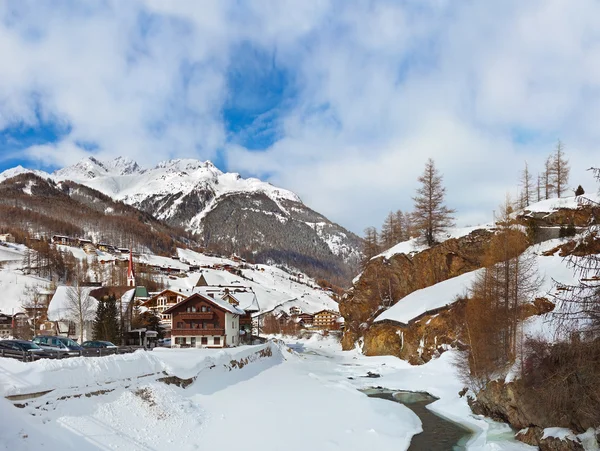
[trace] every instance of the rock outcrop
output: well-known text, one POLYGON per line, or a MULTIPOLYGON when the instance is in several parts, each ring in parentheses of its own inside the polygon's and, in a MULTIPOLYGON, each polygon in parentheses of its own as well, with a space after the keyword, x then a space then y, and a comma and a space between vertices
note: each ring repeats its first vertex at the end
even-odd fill
POLYGON ((340 312, 345 318, 346 330, 342 341, 343 349, 353 349, 357 340, 364 338, 364 352, 368 355, 397 355, 410 361, 429 360, 439 346, 456 340, 456 316, 451 311, 456 312, 459 306, 435 316, 425 316, 407 327, 399 324, 387 323, 372 324, 385 304, 402 298, 416 290, 428 287, 445 280, 480 268, 487 244, 493 232, 488 230, 482 229, 460 238, 451 239, 413 255, 397 254, 388 259, 381 257, 374 259, 368 264, 360 278, 346 295, 340 304, 340 312), (427 325, 427 334, 423 325, 427 325))

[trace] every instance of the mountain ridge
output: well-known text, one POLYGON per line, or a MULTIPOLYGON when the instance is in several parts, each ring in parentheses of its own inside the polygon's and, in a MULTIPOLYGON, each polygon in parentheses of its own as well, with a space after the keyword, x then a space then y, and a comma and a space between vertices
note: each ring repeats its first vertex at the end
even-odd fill
POLYGON ((25 169, 20 166, 0 173, 0 182, 14 175, 30 172, 59 184, 72 181, 98 191, 116 200, 132 206, 172 226, 181 227, 194 234, 205 247, 224 253, 238 253, 263 263, 289 264, 313 276, 323 275, 347 283, 355 273, 360 256, 361 241, 359 237, 306 206, 295 193, 255 178, 242 178, 240 174, 223 172, 211 162, 192 159, 176 159, 163 161, 151 168, 142 168, 136 161, 121 157, 106 161, 88 157, 75 164, 50 173, 25 169))

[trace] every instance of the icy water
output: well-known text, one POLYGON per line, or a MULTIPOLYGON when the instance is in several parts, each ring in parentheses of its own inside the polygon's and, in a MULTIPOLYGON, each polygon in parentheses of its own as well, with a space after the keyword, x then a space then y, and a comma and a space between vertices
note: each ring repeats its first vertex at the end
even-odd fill
POLYGON ((453 422, 447 420, 433 413, 425 407, 437 399, 426 393, 405 392, 399 391, 392 391, 384 389, 363 390, 368 396, 401 403, 410 409, 421 419, 423 432, 413 437, 408 451, 457 451, 466 450, 466 444, 473 433, 465 428, 453 422))

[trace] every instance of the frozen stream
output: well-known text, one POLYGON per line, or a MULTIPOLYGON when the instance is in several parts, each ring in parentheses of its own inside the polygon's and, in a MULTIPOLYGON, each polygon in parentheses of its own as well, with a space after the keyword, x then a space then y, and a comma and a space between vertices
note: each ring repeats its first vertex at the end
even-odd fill
POLYGON ((364 393, 371 397, 379 398, 401 403, 410 409, 418 416, 422 423, 423 432, 413 437, 408 451, 461 451, 466 450, 466 444, 474 433, 458 424, 447 420, 431 412, 426 406, 437 399, 426 393, 410 392, 396 392, 384 389, 373 389, 371 390, 363 390, 364 393))
POLYGON ((347 384, 371 397, 383 399, 401 404, 412 411, 421 420, 423 432, 412 437, 409 450, 418 451, 455 451, 468 450, 521 451, 538 449, 524 444, 514 439, 514 431, 507 425, 473 414, 468 406, 465 398, 461 398, 457 393, 463 388, 463 384, 455 374, 452 353, 447 353, 425 365, 415 366, 391 356, 366 357, 357 351, 340 352, 339 347, 325 341, 321 342, 310 340, 302 343, 287 342, 289 346, 303 356, 314 375, 320 379, 347 384))

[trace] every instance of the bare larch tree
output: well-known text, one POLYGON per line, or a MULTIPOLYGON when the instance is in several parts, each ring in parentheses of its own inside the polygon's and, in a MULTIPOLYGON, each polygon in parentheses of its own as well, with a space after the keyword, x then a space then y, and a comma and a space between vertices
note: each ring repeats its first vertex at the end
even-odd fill
POLYGON ((415 203, 415 209, 413 215, 414 224, 416 229, 419 233, 422 242, 430 246, 435 243, 437 234, 454 225, 453 216, 454 210, 448 208, 444 205, 445 189, 442 185, 442 177, 435 167, 434 161, 430 158, 427 162, 423 173, 417 180, 422 184, 417 190, 417 194, 413 199, 415 203))
POLYGON ((564 144, 559 140, 558 140, 554 154, 552 155, 551 170, 552 184, 558 197, 560 198, 562 194, 566 191, 569 177, 570 169, 569 165, 564 153, 564 144))
POLYGON ((76 323, 79 333, 79 343, 83 343, 83 332, 86 326, 86 324, 94 319, 95 311, 95 306, 94 299, 89 294, 89 290, 77 283, 77 284, 68 288, 67 295, 67 300, 66 311, 68 319, 76 323))

